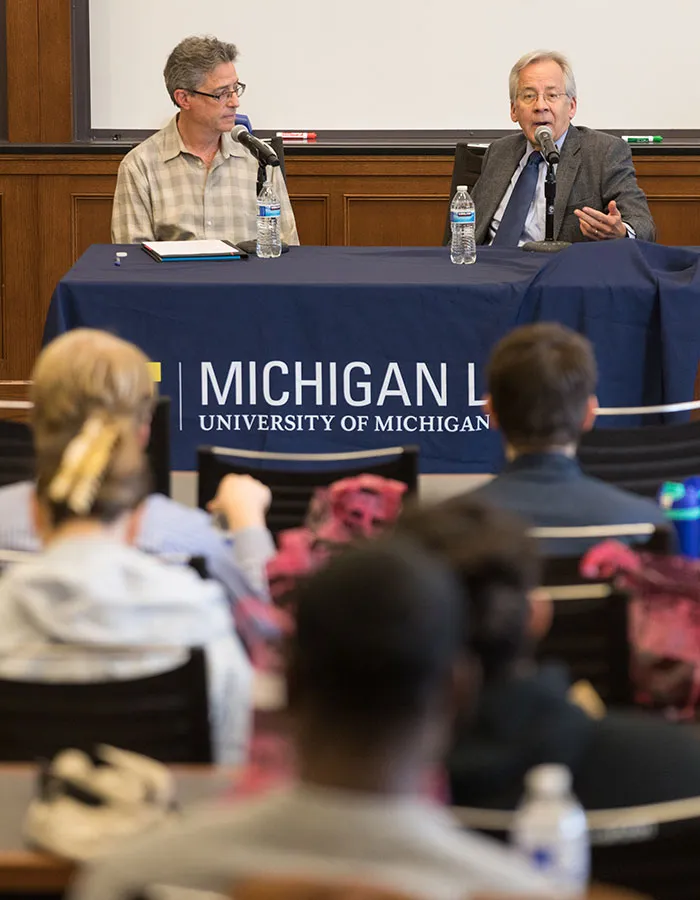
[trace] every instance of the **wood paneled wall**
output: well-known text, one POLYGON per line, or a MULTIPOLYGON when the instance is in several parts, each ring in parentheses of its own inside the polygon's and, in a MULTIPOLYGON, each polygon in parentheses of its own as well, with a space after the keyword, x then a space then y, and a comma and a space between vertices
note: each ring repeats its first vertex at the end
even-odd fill
POLYGON ((71 22, 71 0, 5 0, 6 48, 0 48, 5 52, 7 72, 7 112, 9 141, 19 143, 53 143, 70 142, 73 138, 72 109, 71 22))
MULTIPOLYGON (((111 207, 120 155, 0 155, 0 380, 26 379, 40 345, 46 311, 57 282, 91 243, 109 243, 111 207)), ((435 246, 441 244, 447 208, 452 162, 448 156, 288 156, 287 163, 288 184, 303 244, 435 246)), ((650 157, 636 160, 640 183, 648 195, 662 244, 700 245, 700 156, 696 157, 650 157)))

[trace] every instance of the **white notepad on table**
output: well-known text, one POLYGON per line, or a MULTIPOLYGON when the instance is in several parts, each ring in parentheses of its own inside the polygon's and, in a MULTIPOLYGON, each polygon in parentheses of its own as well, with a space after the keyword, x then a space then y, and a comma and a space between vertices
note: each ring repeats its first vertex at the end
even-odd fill
POLYGON ((142 247, 152 256, 160 261, 177 260, 208 259, 231 259, 242 258, 247 255, 243 250, 228 242, 221 240, 192 240, 188 241, 154 241, 142 242, 142 247))

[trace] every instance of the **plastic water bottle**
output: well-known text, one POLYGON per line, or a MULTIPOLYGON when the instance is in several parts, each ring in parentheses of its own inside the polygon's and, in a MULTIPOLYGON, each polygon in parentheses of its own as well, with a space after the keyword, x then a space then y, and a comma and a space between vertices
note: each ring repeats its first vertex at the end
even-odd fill
POLYGON ((258 197, 257 206, 257 232, 256 255, 261 258, 278 258, 281 254, 282 248, 280 230, 280 203, 275 193, 271 182, 266 180, 258 197))
POLYGON ((560 765, 540 765, 529 771, 526 777, 526 794, 514 817, 511 840, 522 854, 561 891, 561 898, 582 898, 588 881, 590 865, 590 852, 585 812, 571 791, 571 774, 567 767, 560 765))
POLYGON ((679 548, 683 555, 693 558, 700 556, 700 493, 697 478, 691 478, 683 482, 664 482, 659 490, 658 501, 666 517, 673 523, 678 536, 679 548))
POLYGON ((462 185, 457 187, 457 191, 452 201, 450 208, 451 237, 450 256, 453 264, 473 264, 476 260, 475 227, 475 209, 473 201, 469 195, 467 186, 462 185))

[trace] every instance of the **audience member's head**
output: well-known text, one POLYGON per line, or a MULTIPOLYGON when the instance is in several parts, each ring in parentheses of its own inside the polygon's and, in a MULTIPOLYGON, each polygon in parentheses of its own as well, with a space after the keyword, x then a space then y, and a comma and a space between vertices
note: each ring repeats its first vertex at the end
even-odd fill
POLYGON ((148 492, 149 474, 146 459, 131 421, 127 419, 112 418, 99 413, 91 416, 76 436, 69 440, 58 434, 44 441, 37 455, 37 473, 35 518, 37 530, 43 541, 48 541, 65 524, 72 522, 91 522, 96 526, 110 525, 137 508, 148 492))
POLYGON ((399 519, 396 533, 417 543, 447 564, 460 582, 469 625, 468 648, 479 663, 486 682, 507 674, 520 662, 531 658, 535 641, 546 631, 550 623, 551 607, 547 601, 536 599, 534 593, 539 584, 540 566, 534 541, 528 537, 524 525, 515 517, 462 495, 433 506, 409 508, 399 519))
POLYGON ((145 354, 136 346, 105 332, 91 329, 77 329, 68 332, 50 343, 39 355, 32 374, 33 384, 30 395, 33 402, 32 422, 35 446, 39 454, 46 445, 55 454, 56 443, 66 443, 81 430, 86 420, 93 414, 100 413, 130 421, 140 442, 146 446, 154 402, 154 389, 145 354))
POLYGON ((541 323, 517 328, 499 342, 492 353, 487 372, 488 386, 487 409, 502 432, 509 447, 514 453, 556 451, 574 453, 582 433, 593 426, 597 404, 595 393, 597 373, 594 353, 590 341, 558 323, 541 323))
POLYGON ((296 629, 291 641, 288 664, 289 700, 297 725, 301 777, 311 782, 350 789, 383 792, 415 791, 426 766, 442 752, 458 705, 465 616, 458 583, 442 564, 409 542, 383 538, 350 549, 336 557, 297 588, 295 599, 297 610, 296 629))

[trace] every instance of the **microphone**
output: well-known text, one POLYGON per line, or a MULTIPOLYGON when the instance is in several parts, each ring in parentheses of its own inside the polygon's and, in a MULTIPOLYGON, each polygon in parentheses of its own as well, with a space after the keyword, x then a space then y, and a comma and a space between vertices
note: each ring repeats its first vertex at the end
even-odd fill
POLYGON ((257 158, 260 163, 266 166, 280 166, 281 164, 277 155, 271 147, 250 133, 244 125, 237 125, 232 129, 231 134, 232 138, 242 144, 251 154, 257 158))
POLYGON ((542 154, 547 163, 551 164, 558 163, 560 159, 560 154, 554 142, 552 129, 547 125, 539 125, 534 134, 535 140, 538 144, 542 154))

